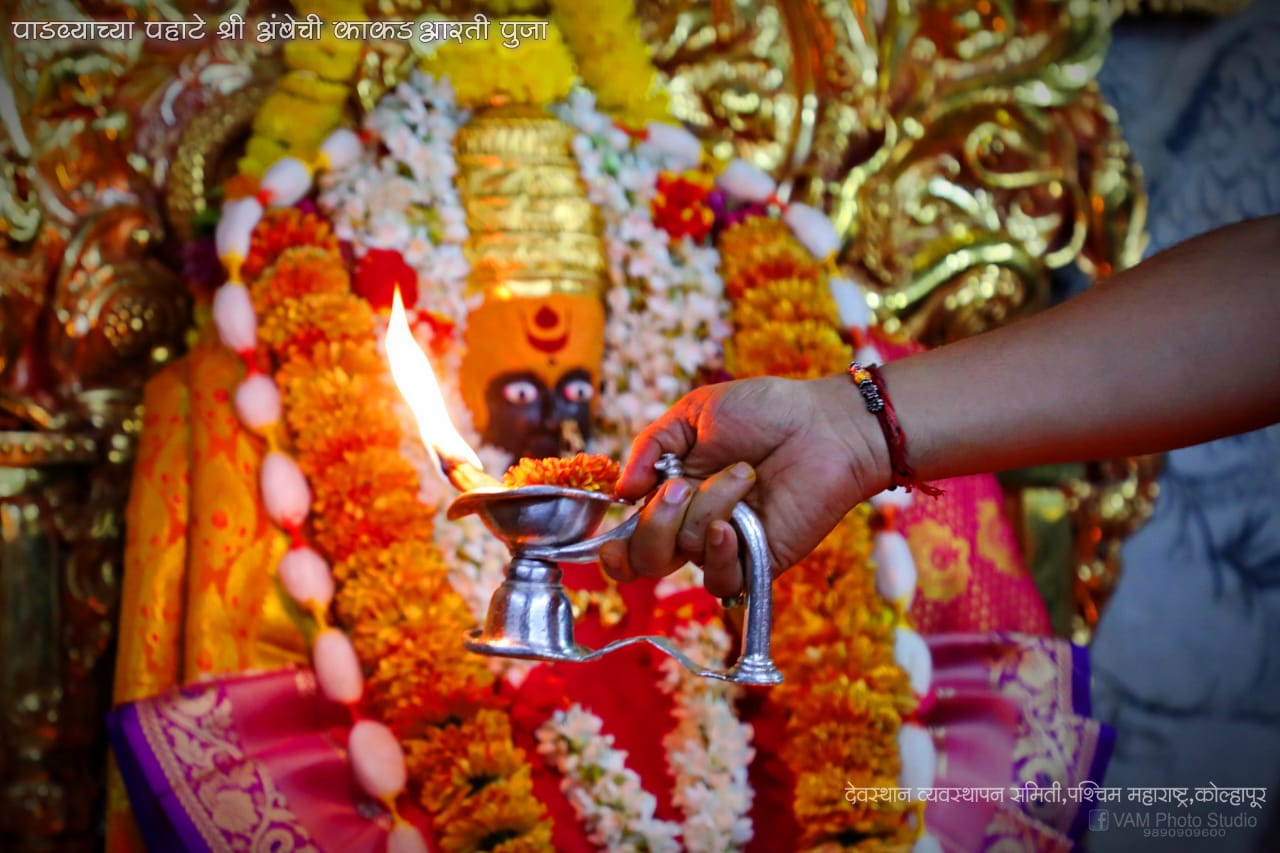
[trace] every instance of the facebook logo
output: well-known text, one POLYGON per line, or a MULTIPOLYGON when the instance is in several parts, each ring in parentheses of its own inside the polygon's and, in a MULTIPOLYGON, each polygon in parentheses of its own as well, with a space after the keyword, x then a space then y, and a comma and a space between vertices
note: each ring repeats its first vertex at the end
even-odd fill
POLYGON ((1088 814, 1088 826, 1090 831, 1106 831, 1109 827, 1109 811, 1105 809, 1091 809, 1088 814))

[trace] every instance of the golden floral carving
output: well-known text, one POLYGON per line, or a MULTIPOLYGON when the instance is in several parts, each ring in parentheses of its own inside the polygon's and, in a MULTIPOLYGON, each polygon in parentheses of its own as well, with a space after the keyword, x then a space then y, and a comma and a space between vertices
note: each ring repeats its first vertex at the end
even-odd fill
POLYGON ((907 538, 919 572, 919 587, 925 598, 944 603, 948 602, 962 594, 968 585, 971 572, 970 547, 969 542, 949 527, 934 519, 924 519, 909 529, 907 538))
POLYGON ((1073 570, 1074 623, 1072 627, 1073 639, 1081 643, 1088 642, 1105 606, 1117 584, 1121 569, 1121 548, 1125 540, 1142 526, 1153 513, 1158 492, 1158 478, 1164 464, 1164 455, 1120 459, 1090 464, 1086 477, 1069 485, 1069 502, 1076 530, 1076 561, 1073 570))
POLYGON ((983 499, 978 502, 977 509, 978 522, 977 539, 977 550, 985 557, 1002 573, 1014 576, 1020 576, 1024 569, 1008 528, 1005 524, 1005 518, 1002 507, 993 500, 983 499))
POLYGON ((217 185, 219 164, 224 162, 234 141, 248 129, 256 112, 269 91, 269 84, 258 84, 224 96, 196 115, 183 132, 166 180, 164 201, 167 216, 178 237, 184 240, 193 238, 194 219, 206 212, 208 195, 217 185))

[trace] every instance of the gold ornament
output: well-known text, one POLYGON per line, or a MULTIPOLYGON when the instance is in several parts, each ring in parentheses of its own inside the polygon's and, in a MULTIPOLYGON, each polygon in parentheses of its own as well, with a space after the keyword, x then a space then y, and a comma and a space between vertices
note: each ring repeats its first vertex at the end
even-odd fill
POLYGON ((555 293, 601 296, 606 268, 601 221, 578 176, 578 166, 571 149, 573 129, 541 109, 525 107, 499 107, 482 111, 458 132, 456 146, 461 192, 470 235, 466 248, 472 266, 471 285, 478 290, 503 296, 543 296, 555 293))
POLYGON ((842 267, 869 288, 874 310, 884 327, 935 344, 980 332, 1045 305, 1050 270, 1076 263, 1099 274, 1135 263, 1140 255, 1145 203, 1139 175, 1110 111, 1091 83, 1109 43, 1110 3, 1037 0, 987 4, 891 0, 877 18, 872 5, 825 0, 807 4, 746 0, 724 3, 677 3, 642 0, 636 6, 671 95, 673 113, 706 139, 718 157, 745 156, 778 178, 780 198, 816 204, 829 212, 843 239, 842 267))
POLYGON ((179 239, 192 240, 194 219, 207 211, 209 193, 228 176, 218 174, 219 163, 225 163, 233 143, 244 134, 271 88, 269 83, 259 83, 220 98, 194 118, 183 132, 166 180, 164 201, 168 218, 179 239))

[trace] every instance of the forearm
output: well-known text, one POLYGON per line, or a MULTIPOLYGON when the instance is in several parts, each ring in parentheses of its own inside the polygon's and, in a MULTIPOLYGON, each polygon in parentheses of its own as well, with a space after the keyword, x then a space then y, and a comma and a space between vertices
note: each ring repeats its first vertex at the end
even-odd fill
POLYGON ((1264 426, 1280 419, 1280 287, 1273 281, 1280 256, 1280 216, 1222 230, 1171 249, 1058 307, 1005 328, 894 363, 884 368, 888 388, 909 442, 910 459, 921 479, 930 479, 1055 462, 1105 458, 1166 450, 1264 426))

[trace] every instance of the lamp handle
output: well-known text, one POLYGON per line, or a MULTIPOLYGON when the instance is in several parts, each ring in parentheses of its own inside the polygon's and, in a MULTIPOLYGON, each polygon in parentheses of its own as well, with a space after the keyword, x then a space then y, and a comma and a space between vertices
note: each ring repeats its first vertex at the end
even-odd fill
MULTIPOLYGON (((741 683, 756 684, 778 684, 784 679, 771 658, 772 592, 772 562, 762 522, 754 511, 742 501, 732 510, 731 523, 738 534, 739 546, 745 550, 745 602, 746 610, 741 655, 730 672, 730 680, 741 683)), ((722 601, 727 607, 731 602, 722 601)))

